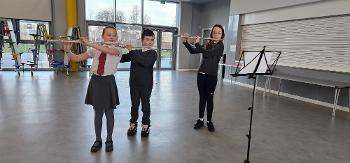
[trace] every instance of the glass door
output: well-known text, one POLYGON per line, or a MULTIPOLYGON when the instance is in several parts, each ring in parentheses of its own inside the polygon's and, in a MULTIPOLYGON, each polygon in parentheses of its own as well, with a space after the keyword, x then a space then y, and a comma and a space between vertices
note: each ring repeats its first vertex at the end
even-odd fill
MULTIPOLYGON (((118 41, 123 44, 130 44, 135 47, 139 47, 142 45, 141 40, 142 27, 139 25, 120 24, 116 24, 116 28, 118 32, 118 41)), ((126 63, 121 63, 118 65, 118 69, 123 70, 129 70, 131 65, 131 63, 129 62, 124 62, 126 63)), ((122 54, 124 54, 128 53, 128 50, 124 48, 122 50, 122 54)))
POLYGON ((159 30, 157 29, 150 29, 154 31, 153 32, 155 36, 154 44, 152 48, 155 49, 158 55, 157 60, 153 67, 156 69, 159 69, 159 64, 158 59, 159 61, 158 57, 159 59, 159 45, 160 45, 158 41, 159 39, 159 30))
POLYGON ((175 51, 173 45, 173 40, 174 33, 172 32, 166 32, 162 31, 161 40, 161 44, 160 58, 160 68, 163 69, 173 69, 173 60, 175 53, 174 53, 175 51))
POLYGON ((157 61, 154 66, 155 69, 163 69, 161 70, 168 69, 173 69, 175 68, 176 48, 176 38, 174 38, 175 33, 176 35, 177 29, 170 28, 150 27, 148 28, 152 29, 155 35, 155 43, 153 47, 154 48, 156 49, 158 56, 157 61))

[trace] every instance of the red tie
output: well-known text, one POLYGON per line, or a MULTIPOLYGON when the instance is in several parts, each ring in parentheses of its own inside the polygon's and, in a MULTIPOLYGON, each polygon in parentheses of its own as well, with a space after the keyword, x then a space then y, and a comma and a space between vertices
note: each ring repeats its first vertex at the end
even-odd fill
POLYGON ((104 72, 104 67, 106 59, 106 53, 104 53, 102 52, 99 57, 99 62, 97 72, 98 75, 102 76, 104 72))

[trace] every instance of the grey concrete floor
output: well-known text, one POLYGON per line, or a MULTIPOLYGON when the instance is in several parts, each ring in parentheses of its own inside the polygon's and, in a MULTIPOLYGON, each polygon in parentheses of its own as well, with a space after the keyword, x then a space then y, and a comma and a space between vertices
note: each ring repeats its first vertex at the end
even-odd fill
MULTIPOLYGON (((128 126, 130 103, 128 80, 129 75, 127 71, 117 72, 116 76, 121 104, 115 112, 115 128, 113 137, 115 149, 111 154, 103 151, 93 154, 89 150, 94 140, 93 113, 91 107, 84 104, 84 100, 89 77, 88 72, 74 73, 67 77, 63 73, 45 72, 35 72, 32 78, 28 72, 18 78, 15 72, 6 72, 0 71, 0 163, 60 163, 93 162, 146 163, 211 163, 215 162, 224 163, 240 163, 246 158, 247 140, 245 136, 248 130, 250 112, 246 109, 250 105, 251 95, 251 89, 219 82, 216 89, 213 119, 217 131, 213 133, 208 132, 206 128, 197 131, 192 128, 198 114, 198 95, 196 85, 196 72, 159 71, 154 73, 155 84, 151 99, 152 119, 151 135, 147 138, 141 138, 140 133, 133 137, 127 137, 126 133, 128 126)), ((343 112, 338 112, 335 118, 331 118, 331 109, 279 96, 257 92, 256 105, 254 117, 251 156, 251 163, 350 163, 350 114, 343 112)), ((104 123, 103 134, 103 139, 106 135, 104 123)))

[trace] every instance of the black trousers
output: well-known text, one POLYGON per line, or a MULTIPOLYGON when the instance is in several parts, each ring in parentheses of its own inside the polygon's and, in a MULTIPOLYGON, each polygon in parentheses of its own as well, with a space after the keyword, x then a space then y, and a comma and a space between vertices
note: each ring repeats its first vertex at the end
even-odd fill
POLYGON ((150 125, 150 112, 151 114, 150 107, 150 98, 153 86, 138 87, 136 86, 130 86, 130 93, 132 106, 131 107, 131 117, 130 122, 132 123, 136 123, 138 119, 139 115, 138 114, 140 102, 141 100, 143 116, 142 117, 142 124, 146 125, 150 125))
POLYGON ((207 121, 211 121, 212 119, 213 108, 214 106, 213 101, 214 93, 216 88, 217 82, 217 76, 215 76, 204 74, 198 73, 197 79, 197 83, 199 94, 199 118, 203 118, 204 116, 205 108, 207 108, 207 121))

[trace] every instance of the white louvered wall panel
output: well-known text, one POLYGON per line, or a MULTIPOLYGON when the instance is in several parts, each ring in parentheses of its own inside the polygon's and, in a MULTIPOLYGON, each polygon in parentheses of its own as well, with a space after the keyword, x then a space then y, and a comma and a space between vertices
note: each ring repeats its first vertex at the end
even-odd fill
POLYGON ((242 27, 242 31, 241 50, 261 50, 263 46, 267 46, 267 50, 273 50, 282 51, 282 54, 279 60, 278 65, 293 67, 303 68, 350 73, 350 15, 342 16, 331 17, 293 21, 251 25, 246 25, 242 27))

